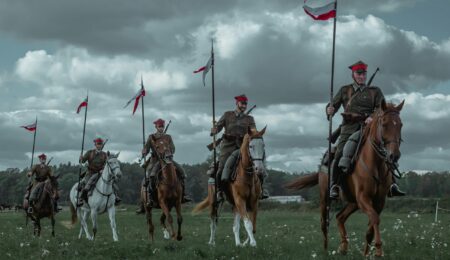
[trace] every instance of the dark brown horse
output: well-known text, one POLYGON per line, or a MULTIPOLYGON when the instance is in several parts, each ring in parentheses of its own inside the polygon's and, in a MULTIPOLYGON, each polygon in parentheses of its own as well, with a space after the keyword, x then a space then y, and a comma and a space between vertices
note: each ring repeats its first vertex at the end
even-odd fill
MULTIPOLYGON (((256 242, 254 235, 256 232, 256 222, 258 207, 258 202, 261 192, 261 183, 258 175, 264 171, 264 159, 265 155, 263 138, 266 128, 258 132, 250 132, 244 136, 242 144, 240 148, 240 158, 237 165, 235 181, 228 183, 225 191, 228 202, 233 205, 234 219, 233 230, 235 237, 236 246, 246 245, 249 241, 251 246, 256 246, 256 242), (241 219, 243 220, 248 236, 247 240, 241 245, 239 233, 241 219)), ((210 215, 211 221, 210 226, 211 232, 209 244, 214 246, 215 242, 215 236, 218 214, 215 202, 215 184, 208 184, 208 197, 206 198, 194 208, 193 212, 196 213, 208 207, 210 208, 210 215)))
POLYGON ((52 236, 55 236, 55 214, 57 213, 57 209, 55 207, 55 200, 59 199, 58 183, 57 179, 59 178, 59 175, 55 176, 50 176, 45 182, 39 185, 43 185, 40 195, 37 200, 33 205, 33 213, 28 213, 28 200, 24 200, 23 208, 25 209, 27 223, 29 218, 31 219, 34 225, 34 236, 40 236, 41 228, 40 219, 46 217, 50 218, 52 226, 52 236))
MULTIPOLYGON (((157 142, 156 144, 152 139, 152 147, 155 148, 161 168, 159 175, 159 182, 156 189, 157 193, 157 201, 162 211, 160 219, 161 224, 163 227, 164 237, 165 239, 182 240, 181 227, 183 219, 181 214, 182 186, 176 172, 176 168, 172 160, 172 156, 170 149, 169 143, 164 141, 164 139, 157 142), (176 235, 173 226, 173 219, 170 213, 174 206, 176 210, 178 227, 176 235), (168 225, 165 224, 167 219, 168 225)), ((153 242, 154 239, 154 226, 152 220, 152 207, 147 203, 149 199, 145 187, 141 187, 141 199, 145 206, 149 236, 153 242)))
MULTIPOLYGON (((380 224, 380 216, 385 204, 386 197, 389 191, 392 180, 393 165, 397 162, 400 157, 400 152, 401 132, 402 124, 400 116, 400 112, 404 104, 403 100, 397 107, 393 104, 387 104, 383 101, 380 108, 372 115, 373 121, 364 129, 363 136, 362 145, 353 170, 351 174, 345 177, 343 188, 344 192, 341 192, 341 198, 347 202, 344 208, 336 215, 337 223, 341 238, 339 249, 340 253, 346 254, 348 250, 348 239, 345 227, 345 223, 349 216, 359 208, 366 213, 369 219, 368 229, 366 235, 366 242, 363 254, 368 256, 371 243, 375 238, 375 256, 383 256, 382 244, 379 226, 380 224)), ((320 192, 321 226, 324 237, 324 247, 327 248, 328 242, 327 238, 326 213, 326 199, 328 184, 328 178, 324 171, 298 178, 285 187, 295 189, 301 189, 319 184, 320 192)))

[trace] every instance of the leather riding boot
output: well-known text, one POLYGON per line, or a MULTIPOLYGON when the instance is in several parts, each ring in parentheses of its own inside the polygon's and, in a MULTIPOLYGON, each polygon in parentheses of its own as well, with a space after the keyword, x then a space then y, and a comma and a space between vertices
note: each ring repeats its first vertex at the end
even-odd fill
POLYGON ((147 206, 155 206, 156 204, 155 200, 154 199, 154 194, 155 188, 154 190, 155 184, 155 178, 154 176, 150 176, 150 182, 147 188, 148 190, 148 201, 147 206))
POLYGON ((330 198, 333 199, 338 199, 339 195, 339 192, 340 188, 338 184, 338 178, 340 170, 338 166, 338 164, 337 160, 334 160, 332 166, 331 175, 331 179, 330 198))
POLYGON ((79 207, 83 205, 86 200, 86 203, 88 199, 87 195, 88 191, 86 189, 82 189, 81 193, 79 194, 78 203, 77 201, 77 206, 79 207))
POLYGON ((394 180, 392 184, 391 183, 390 189, 388 195, 388 197, 401 196, 405 196, 406 194, 406 193, 400 190, 398 185, 396 183, 394 178, 394 180))
POLYGON ((139 204, 139 205, 136 211, 135 210, 136 214, 144 214, 145 212, 144 204, 141 200, 139 204))
POLYGON ((188 197, 185 193, 185 184, 184 179, 179 179, 181 180, 182 188, 182 203, 184 203, 191 202, 192 200, 192 199, 188 197))
POLYGON ((258 199, 263 200, 269 198, 269 194, 267 190, 266 185, 264 185, 265 181, 265 177, 262 175, 257 176, 259 177, 261 184, 261 191, 260 198, 258 199))
POLYGON ((114 182, 113 185, 113 189, 115 196, 115 206, 116 206, 122 201, 118 194, 118 190, 119 190, 116 184, 114 182))

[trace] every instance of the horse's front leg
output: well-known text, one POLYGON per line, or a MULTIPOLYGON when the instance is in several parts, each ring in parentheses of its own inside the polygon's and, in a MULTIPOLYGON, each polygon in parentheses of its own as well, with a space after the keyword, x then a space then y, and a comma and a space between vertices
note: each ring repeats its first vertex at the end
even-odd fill
POLYGON ((95 240, 97 231, 97 208, 91 208, 91 219, 93 227, 93 240, 95 240))
POLYGON ((379 229, 380 220, 379 215, 372 205, 372 200, 363 194, 358 198, 358 204, 362 211, 368 215, 369 221, 369 225, 368 230, 366 236, 366 242, 363 254, 366 256, 369 256, 370 246, 373 236, 372 232, 374 232, 375 240, 375 250, 376 248, 375 256, 379 257, 383 255, 381 237, 379 229))
POLYGON ((341 238, 341 242, 339 248, 339 252, 344 255, 347 253, 348 249, 348 237, 347 232, 345 227, 345 223, 349 216, 353 213, 358 209, 358 206, 354 203, 349 203, 345 205, 345 206, 336 216, 337 223, 341 238))
POLYGON ((160 205, 163 212, 164 215, 165 213, 167 220, 169 229, 170 237, 175 240, 176 237, 175 234, 173 226, 173 219, 170 213, 170 210, 163 200, 160 200, 160 205))
POLYGON ((79 238, 81 238, 82 232, 83 228, 84 229, 86 237, 89 240, 93 240, 93 238, 89 233, 87 221, 89 212, 80 208, 78 208, 78 216, 80 220, 80 226, 81 224, 79 238))
POLYGON ((215 188, 214 184, 209 184, 208 187, 208 197, 210 213, 210 239, 208 243, 210 245, 215 245, 216 224, 217 222, 217 207, 214 205, 215 201, 215 197, 214 199, 215 193, 215 188))
POLYGON ((240 239, 240 215, 238 210, 236 208, 234 211, 234 216, 233 231, 235 238, 235 242, 236 246, 242 246, 240 239))
POLYGON ((163 229, 163 233, 164 239, 170 239, 170 235, 167 229, 166 224, 166 215, 163 213, 162 212, 160 219, 160 223, 163 229))
POLYGON ((181 241, 183 237, 182 238, 181 232, 181 228, 183 220, 183 218, 181 214, 181 198, 177 203, 176 207, 177 221, 178 230, 177 231, 177 240, 180 241, 181 241))
POLYGON ((147 206, 146 207, 146 216, 148 228, 149 238, 151 241, 152 243, 154 240, 154 226, 152 220, 152 208, 147 206))
POLYGON ((55 217, 53 213, 51 216, 52 233, 52 236, 55 237, 55 217))
MULTIPOLYGON (((235 200, 235 202, 236 212, 242 217, 247 234, 250 241, 250 246, 255 247, 256 247, 256 241, 253 234, 253 226, 252 222, 249 217, 246 207, 246 205, 245 201, 241 198, 237 196, 234 196, 235 200)), ((235 240, 237 236, 238 238, 239 236, 239 231, 238 229, 236 233, 235 231, 235 240)), ((237 241, 236 239, 236 245, 238 245, 237 241)), ((235 219, 235 224, 236 222, 236 217, 235 219)))
POLYGON ((108 209, 108 214, 110 222, 111 229, 112 231, 113 239, 116 243, 118 241, 118 237, 116 228, 115 213, 115 209, 114 205, 108 209))

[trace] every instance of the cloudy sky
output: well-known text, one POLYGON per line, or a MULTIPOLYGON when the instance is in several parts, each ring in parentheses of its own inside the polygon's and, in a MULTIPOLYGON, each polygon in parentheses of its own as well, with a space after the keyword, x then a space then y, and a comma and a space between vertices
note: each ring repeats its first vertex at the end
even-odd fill
MULTIPOLYGON (((35 153, 46 152, 57 163, 77 160, 81 146, 83 116, 74 112, 89 90, 89 106, 85 148, 92 148, 92 138, 99 136, 109 139, 107 149, 121 152, 121 161, 136 161, 142 146, 141 113, 131 116, 131 108, 122 108, 136 92, 142 74, 148 94, 145 98, 146 133, 153 131, 152 121, 159 117, 172 121, 170 132, 177 147, 176 160, 182 163, 204 162, 209 154, 205 146, 210 142, 209 131, 211 124, 211 90, 209 77, 206 88, 202 86, 201 76, 192 74, 193 70, 205 64, 209 56, 211 38, 215 39, 216 55, 215 80, 216 84, 217 118, 224 112, 234 108, 233 96, 245 93, 257 107, 253 112, 258 129, 267 125, 266 140, 269 167, 294 172, 315 170, 326 145, 328 124, 323 109, 329 97, 331 62, 332 21, 314 21, 304 13, 301 0, 272 1, 268 0, 191 0, 161 1, 84 0, 76 1, 44 0, 38 1, 0 0, 0 169, 29 166, 33 135, 18 126, 34 122, 36 115, 39 121, 35 153)), ((335 79, 335 88, 351 82, 348 65, 360 59, 369 64, 369 76, 377 66, 381 69, 373 83, 381 87, 389 102, 406 101, 402 114, 404 143, 402 147, 401 170, 449 170, 450 138, 450 33, 444 24, 450 24, 450 2, 446 0, 341 0, 338 8, 335 79)), ((309 0, 308 5, 318 6, 330 0, 309 0)), ((341 120, 336 118, 335 125, 341 120)))

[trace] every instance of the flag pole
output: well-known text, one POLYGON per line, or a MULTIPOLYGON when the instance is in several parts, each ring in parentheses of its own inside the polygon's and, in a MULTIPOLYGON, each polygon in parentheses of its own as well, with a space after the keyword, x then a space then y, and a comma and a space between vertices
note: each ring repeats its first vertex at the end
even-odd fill
MULTIPOLYGON (((142 95, 142 91, 144 91, 143 77, 141 74, 141 96, 142 100, 141 104, 142 114, 142 135, 143 149, 145 149, 145 129, 144 110, 144 95, 142 95)), ((145 188, 146 195, 146 199, 150 198, 149 197, 149 185, 151 185, 149 182, 149 176, 147 176, 147 171, 146 167, 143 167, 144 173, 145 183, 147 183, 147 185, 145 188)), ((144 163, 143 165, 146 165, 146 155, 144 155, 142 156, 144 163)), ((144 203, 144 202, 145 201, 141 202, 144 203)))
MULTIPOLYGON (((337 0, 335 0, 335 10, 336 14, 334 18, 333 27, 333 35, 332 56, 331 73, 330 96, 330 100, 329 104, 332 105, 333 98, 334 78, 335 51, 336 26, 337 14, 337 0)), ((326 226, 327 232, 327 236, 328 234, 330 219, 329 217, 331 201, 330 199, 331 177, 331 160, 328 160, 328 186, 326 194, 327 204, 327 208, 326 206, 327 212, 326 221, 327 225, 326 226)), ((331 151, 331 147, 332 125, 332 115, 329 115, 328 118, 329 123, 328 140, 328 154, 330 157, 331 151)))
MULTIPOLYGON (((85 136, 86 124, 88 107, 89 103, 88 98, 88 91, 87 89, 86 104, 84 118, 83 129, 82 140, 80 157, 84 156, 83 155, 84 150, 85 136)), ((80 159, 79 162, 79 169, 78 182, 77 193, 76 200, 77 198, 76 205, 76 210, 78 209, 79 193, 80 188, 79 190, 81 180, 82 168, 82 163, 80 159)))
MULTIPOLYGON (((215 112, 215 89, 214 72, 215 62, 214 58, 213 39, 211 39, 211 66, 212 74, 211 72, 212 84, 212 119, 213 127, 216 127, 215 112)), ((217 174, 217 159, 216 138, 216 133, 214 133, 213 136, 213 154, 214 172, 216 173, 215 188, 214 201, 213 206, 214 204, 214 209, 217 213, 217 197, 218 184, 219 180, 217 174)), ((217 221, 217 214, 216 215, 216 223, 217 221)))
POLYGON ((35 147, 36 136, 37 130, 37 115, 36 117, 35 124, 35 128, 33 140, 32 152, 31 161, 30 169, 32 168, 33 164, 34 155, 35 147))

